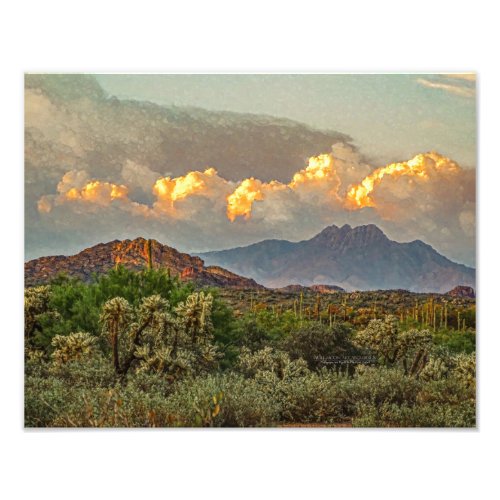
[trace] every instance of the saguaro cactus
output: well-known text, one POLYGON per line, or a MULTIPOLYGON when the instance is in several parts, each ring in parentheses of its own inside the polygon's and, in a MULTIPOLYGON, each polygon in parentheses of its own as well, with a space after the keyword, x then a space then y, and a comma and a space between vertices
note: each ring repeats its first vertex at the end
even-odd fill
POLYGON ((149 238, 146 242, 146 248, 147 266, 148 270, 152 270, 153 268, 152 249, 152 240, 150 239, 149 238))
POLYGON ((321 300, 319 293, 318 293, 316 297, 315 310, 315 317, 318 322, 320 320, 320 316, 321 300))

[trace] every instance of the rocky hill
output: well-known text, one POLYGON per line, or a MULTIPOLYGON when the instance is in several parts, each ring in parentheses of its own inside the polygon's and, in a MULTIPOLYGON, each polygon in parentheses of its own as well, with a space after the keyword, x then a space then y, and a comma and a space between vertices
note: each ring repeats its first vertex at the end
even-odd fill
POLYGON ((234 272, 253 278, 267 287, 274 288, 284 287, 291 283, 307 286, 322 284, 334 285, 348 290, 406 289, 410 291, 444 293, 459 285, 475 287, 475 270, 451 261, 420 240, 404 243, 393 242, 376 226, 372 224, 353 228, 347 224, 339 228, 333 224, 309 240, 294 242, 279 240, 266 240, 249 246, 200 254, 207 264, 219 265, 234 272))
POLYGON ((218 266, 206 266, 201 258, 182 253, 155 240, 147 240, 143 238, 138 238, 133 240, 114 241, 97 245, 86 249, 75 255, 69 256, 51 256, 38 258, 25 263, 25 285, 30 286, 46 283, 60 273, 79 278, 85 281, 90 281, 94 273, 100 274, 105 273, 119 264, 129 269, 139 271, 148 267, 169 269, 172 275, 179 276, 183 280, 191 280, 201 285, 212 286, 220 286, 239 289, 253 289, 264 288, 253 280, 242 277, 218 266))
POLYGON ((471 298, 475 298, 475 289, 469 286, 457 286, 451 290, 447 292, 447 295, 449 295, 453 297, 457 297, 464 298, 464 297, 471 298))

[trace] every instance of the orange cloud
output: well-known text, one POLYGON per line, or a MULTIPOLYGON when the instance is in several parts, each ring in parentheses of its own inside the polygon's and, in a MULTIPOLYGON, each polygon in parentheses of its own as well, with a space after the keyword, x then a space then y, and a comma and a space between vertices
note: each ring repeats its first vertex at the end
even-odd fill
POLYGON ((157 197, 160 202, 169 206, 173 207, 175 201, 184 199, 190 195, 199 194, 207 191, 207 178, 212 178, 217 175, 217 171, 213 168, 207 168, 204 172, 192 171, 183 176, 175 178, 166 177, 157 180, 153 187, 153 192, 157 197))
POLYGON ((227 216, 232 223, 238 216, 242 216, 248 219, 251 213, 252 205, 254 201, 260 201, 264 199, 262 191, 263 183, 259 180, 253 178, 249 178, 242 181, 232 194, 227 196, 227 216))
POLYGON ((79 191, 74 188, 66 193, 66 197, 70 199, 82 199, 82 200, 103 205, 107 205, 112 201, 118 199, 123 199, 127 198, 128 192, 128 188, 123 185, 119 185, 107 182, 103 182, 96 180, 88 183, 79 191))
POLYGON ((124 200, 128 201, 128 190, 127 186, 99 180, 88 180, 88 176, 87 172, 74 170, 66 173, 58 184, 57 189, 59 194, 43 196, 38 200, 38 210, 42 213, 49 213, 52 209, 54 205, 60 205, 67 202, 74 202, 78 201, 85 202, 102 206, 107 206, 115 200, 124 200))
POLYGON ((455 171, 459 169, 458 165, 450 159, 436 153, 417 154, 413 159, 406 162, 394 163, 388 165, 377 169, 361 181, 361 183, 353 186, 348 190, 346 198, 346 207, 350 209, 357 209, 365 207, 374 207, 375 203, 371 196, 372 193, 385 176, 389 176, 396 178, 403 176, 413 176, 425 180, 429 179, 429 174, 433 171, 455 171))
POLYGON ((288 184, 291 189, 296 189, 305 184, 316 183, 321 183, 333 179, 335 176, 335 172, 333 168, 333 157, 329 154, 323 154, 309 158, 308 165, 306 168, 294 174, 292 181, 288 184))
POLYGON ((218 248, 278 237, 288 239, 306 238, 330 224, 376 224, 393 239, 407 241, 418 238, 430 243, 443 253, 459 260, 473 254, 475 229, 475 170, 462 169, 452 160, 437 153, 420 154, 409 160, 390 164, 377 168, 371 168, 354 149, 333 147, 331 153, 310 158, 304 168, 296 172, 288 183, 275 181, 265 182, 257 178, 249 178, 236 183, 220 177, 214 168, 190 172, 175 178, 165 177, 158 179, 156 172, 130 165, 119 181, 91 179, 86 171, 71 171, 66 173, 57 186, 57 194, 42 196, 38 201, 38 212, 46 215, 41 222, 51 226, 88 215, 90 221, 110 225, 113 230, 121 226, 159 235, 165 234, 187 246, 195 249, 218 248), (148 202, 132 199, 136 194, 148 202), (152 193, 155 197, 144 198, 144 194, 152 193), (241 224, 231 224, 240 219, 241 224))
POLYGON ((238 216, 242 216, 246 219, 250 219, 253 203, 256 201, 263 201, 269 193, 277 191, 284 191, 289 190, 299 192, 306 190, 313 191, 320 191, 324 189, 331 190, 330 196, 336 196, 336 191, 340 183, 333 167, 333 157, 329 154, 324 154, 309 158, 307 167, 295 173, 290 183, 284 184, 278 181, 272 181, 269 183, 264 183, 258 179, 250 178, 243 180, 238 186, 227 198, 227 217, 233 222, 238 216))

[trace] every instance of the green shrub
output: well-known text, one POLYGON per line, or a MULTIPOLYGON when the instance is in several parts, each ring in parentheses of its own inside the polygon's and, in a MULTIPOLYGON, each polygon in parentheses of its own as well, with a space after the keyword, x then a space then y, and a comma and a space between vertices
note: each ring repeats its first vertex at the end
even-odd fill
POLYGON ((444 345, 433 345, 431 333, 425 330, 403 330, 394 316, 370 321, 364 329, 352 336, 349 326, 330 321, 330 326, 296 317, 293 311, 285 311, 277 298, 273 304, 273 312, 266 310, 254 311, 236 319, 231 310, 209 291, 193 291, 193 286, 183 284, 162 271, 132 272, 119 268, 89 284, 61 277, 49 286, 26 289, 25 298, 25 426, 32 427, 170 427, 180 426, 239 427, 295 425, 349 425, 371 427, 473 427, 475 423, 476 361, 474 352, 459 353, 444 345), (368 354, 383 363, 372 366, 350 363, 351 370, 334 369, 357 354, 368 354))
POLYGON ((272 426, 279 419, 280 409, 279 405, 267 391, 253 379, 247 379, 240 375, 233 373, 225 373, 196 378, 192 380, 186 379, 178 384, 174 393, 168 398, 167 405, 175 420, 184 426, 244 427, 265 426, 272 426), (219 412, 214 412, 215 404, 219 404, 220 408, 219 412), (214 396, 218 402, 214 404, 214 396))
POLYGON ((346 397, 345 387, 349 385, 349 381, 346 377, 329 373, 325 370, 321 373, 312 372, 304 376, 296 377, 281 381, 276 385, 275 397, 282 405, 281 420, 287 423, 309 423, 330 424, 344 421, 350 417, 352 411, 346 397))
POLYGON ((427 381, 404 375, 403 371, 396 369, 370 368, 365 370, 353 379, 353 384, 350 390, 350 395, 356 402, 353 422, 353 426, 370 427, 473 427, 475 423, 475 398, 474 391, 461 380, 455 377, 427 381))
POLYGON ((351 329, 345 324, 335 322, 331 327, 317 322, 310 322, 292 331, 284 340, 280 346, 294 359, 302 358, 306 361, 310 369, 316 369, 329 366, 340 367, 347 366, 342 364, 336 364, 334 358, 338 358, 348 360, 349 357, 355 355, 359 352, 351 342, 351 329))
POLYGON ((392 404, 385 404, 380 407, 376 407, 372 405, 359 406, 359 415, 353 421, 353 426, 358 427, 457 427, 464 427, 469 428, 475 426, 475 405, 469 402, 461 402, 457 405, 447 405, 431 403, 416 406, 407 404, 400 405, 392 404))

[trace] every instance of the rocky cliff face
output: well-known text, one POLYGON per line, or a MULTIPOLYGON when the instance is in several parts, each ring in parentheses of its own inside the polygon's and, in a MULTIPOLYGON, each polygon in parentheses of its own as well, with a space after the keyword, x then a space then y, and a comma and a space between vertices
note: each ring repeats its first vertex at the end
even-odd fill
POLYGON ((252 279, 248 279, 216 266, 205 267, 203 259, 179 252, 175 249, 162 244, 155 240, 147 240, 143 238, 138 238, 133 240, 114 241, 97 245, 71 256, 52 256, 35 259, 25 263, 25 286, 31 286, 48 282, 59 273, 64 273, 72 277, 76 277, 85 281, 89 281, 94 273, 100 274, 105 273, 117 265, 122 265, 128 269, 139 271, 150 267, 156 269, 160 268, 169 269, 173 276, 178 276, 185 281, 194 281, 200 285, 213 286, 221 286, 233 288, 264 288, 252 279))

